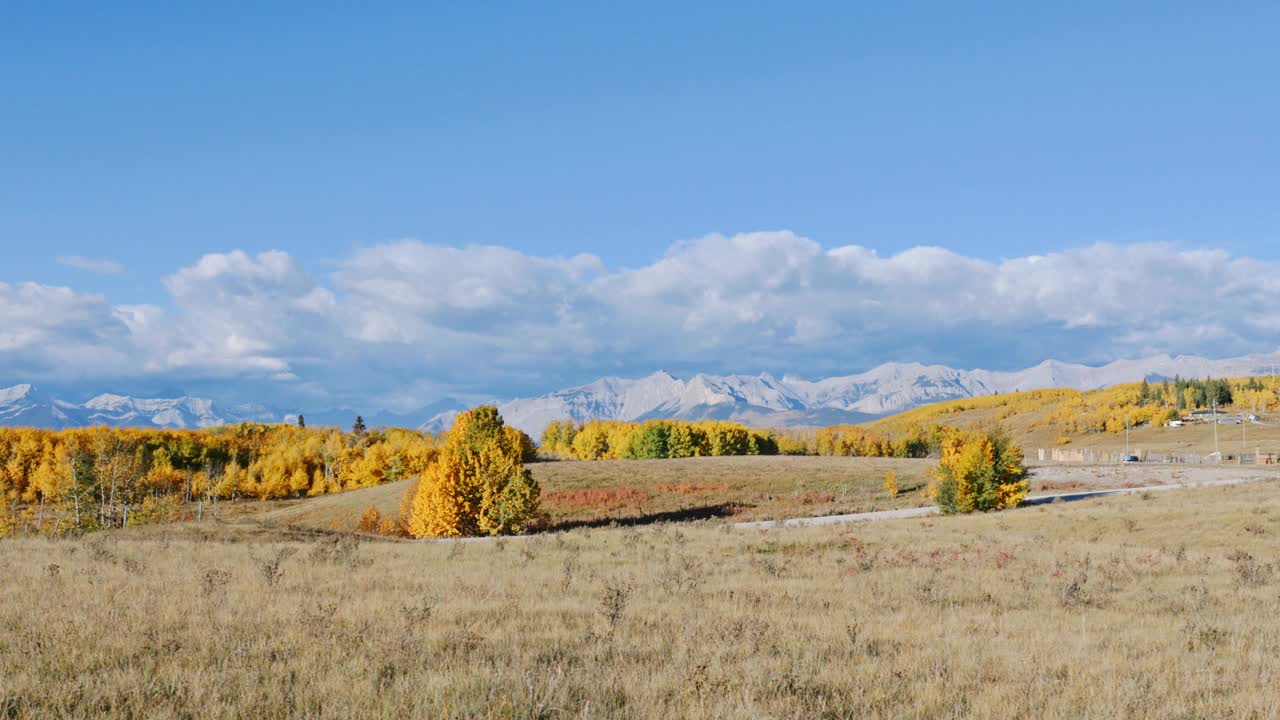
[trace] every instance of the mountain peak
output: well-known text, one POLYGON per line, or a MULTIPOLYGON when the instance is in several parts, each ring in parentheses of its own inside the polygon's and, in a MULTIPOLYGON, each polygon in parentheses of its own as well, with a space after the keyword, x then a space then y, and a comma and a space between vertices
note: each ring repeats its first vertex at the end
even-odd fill
POLYGON ((0 405, 6 405, 18 402, 28 397, 34 389, 32 385, 24 383, 4 388, 0 388, 0 405))
MULTIPOLYGON (((1280 363, 1280 353, 1224 359, 1162 355, 1090 366, 1047 360, 1027 369, 1014 371, 966 370, 914 362, 891 362, 858 374, 807 380, 788 375, 780 379, 765 371, 756 375, 699 373, 684 381, 663 370, 635 378, 608 377, 543 395, 497 403, 508 424, 538 436, 549 421, 569 418, 580 422, 592 419, 636 421, 660 418, 734 420, 761 427, 815 426, 860 422, 925 404, 958 398, 1054 387, 1089 390, 1151 377, 1236 377, 1272 374, 1280 363)), ((98 425, 182 428, 195 428, 242 422, 279 422, 286 414, 258 404, 221 405, 206 397, 139 397, 103 392, 80 404, 35 393, 35 388, 26 383, 0 389, 0 425, 55 427, 98 425)), ((448 427, 462 403, 444 402, 415 411, 384 415, 382 423, 436 430, 448 427)), ((359 413, 349 410, 318 410, 305 412, 310 425, 345 425, 359 413)), ((375 408, 369 408, 362 415, 373 425, 375 408)))
POLYGON ((111 393, 103 393, 93 397, 84 403, 84 407, 90 409, 113 409, 129 403, 132 399, 128 397, 111 393))
MULTIPOLYGON (((552 420, 571 418, 580 422, 592 419, 635 421, 657 418, 698 419, 708 418, 733 419, 759 426, 810 426, 863 421, 930 403, 959 398, 1055 387, 1093 389, 1125 382, 1138 382, 1151 371, 1169 374, 1235 376, 1265 374, 1280 355, 1219 360, 1188 357, 1120 361, 1097 367, 1067 363, 1051 359, 1020 371, 964 370, 915 362, 890 362, 859 374, 809 381, 786 375, 780 380, 765 371, 757 375, 717 375, 700 372, 683 381, 661 372, 634 380, 614 378, 535 398, 516 399, 498 406, 508 423, 536 436, 552 420), (662 376, 664 383, 650 382, 662 376)), ((424 427, 441 430, 451 418, 439 417, 424 427)))

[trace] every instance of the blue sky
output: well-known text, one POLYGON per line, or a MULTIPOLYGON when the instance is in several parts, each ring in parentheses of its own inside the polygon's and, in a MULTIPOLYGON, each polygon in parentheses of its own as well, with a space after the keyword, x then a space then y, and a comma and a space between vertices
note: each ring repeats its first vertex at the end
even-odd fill
MULTIPOLYGON (((346 3, 71 4, 17 2, 0 6, 0 239, 6 251, 0 279, 14 296, 0 307, 12 327, 37 313, 44 324, 0 345, 0 379, 154 377, 168 382, 211 377, 251 384, 273 373, 272 391, 411 396, 415 401, 450 392, 530 392, 609 370, 633 374, 662 367, 817 374, 906 359, 999 367, 1039 361, 1045 353, 1089 363, 1144 352, 1233 352, 1276 348, 1275 331, 1267 323, 1236 324, 1276 294, 1266 285, 1235 292, 1219 316, 1185 318, 1175 306, 1143 320, 1083 307, 1074 319, 1050 312, 1016 320, 1019 350, 957 349, 955 341, 982 331, 931 317, 905 317, 929 330, 895 339, 829 319, 812 320, 821 343, 773 321, 788 283, 746 297, 740 337, 710 341, 684 321, 679 336, 643 333, 669 352, 643 352, 605 331, 574 347, 581 356, 550 373, 545 352, 511 353, 468 382, 440 365, 504 346, 489 330, 523 315, 495 302, 486 281, 542 287, 535 265, 591 255, 546 283, 565 282, 558 294, 505 294, 542 317, 560 317, 555 339, 594 331, 578 314, 600 312, 582 288, 655 268, 718 235, 749 238, 742 247, 787 245, 790 259, 856 245, 887 259, 927 246, 996 268, 1031 256, 1060 254, 1065 267, 1086 257, 1148 258, 1214 250, 1222 271, 1269 273, 1280 256, 1280 96, 1271 90, 1280 67, 1280 7, 1272 3, 1075 3, 1054 8, 1042 3, 636 3, 387 3, 373 10, 346 3), (476 269, 465 308, 437 298, 381 302, 405 311, 371 320, 377 275, 415 271, 444 283, 464 276, 437 250, 475 245, 501 247, 524 259, 476 269), (309 295, 305 312, 324 315, 341 353, 293 336, 306 322, 267 327, 255 304, 309 295), (383 384, 345 380, 352 365, 384 365, 389 354, 421 359, 390 363, 383 384), (73 293, 66 326, 48 319, 58 304, 21 283, 73 293), (191 272, 203 256, 235 252, 245 256, 191 272), (75 346, 53 359, 34 350, 37 339, 49 352, 68 336, 75 346), (209 325, 199 337, 175 337, 198 318, 209 325), (136 314, 110 333, 91 324, 136 314), (105 353, 119 364, 69 360, 105 353), (221 308, 199 308, 202 297, 222 297, 221 308), (750 240, 781 229, 792 239, 750 240), (217 287, 177 287, 197 277, 217 287), (238 301, 253 319, 231 315, 238 301)), ((735 297, 732 288, 708 286, 671 316, 697 315, 707 298, 735 297)), ((836 278, 828 302, 857 305, 836 278)), ((1115 288, 1075 288, 1102 298, 1115 288)), ((667 302, 645 291, 635 303, 667 302)), ((1207 289, 1228 280, 1199 276, 1207 289)))

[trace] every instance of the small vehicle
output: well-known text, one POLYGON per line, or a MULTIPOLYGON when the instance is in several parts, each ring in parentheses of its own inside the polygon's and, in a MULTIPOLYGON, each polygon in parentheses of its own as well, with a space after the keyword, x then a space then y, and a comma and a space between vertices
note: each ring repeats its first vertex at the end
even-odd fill
POLYGON ((1140 458, 1135 455, 1126 455, 1122 458, 1122 462, 1127 463, 1135 463, 1140 462, 1140 458))

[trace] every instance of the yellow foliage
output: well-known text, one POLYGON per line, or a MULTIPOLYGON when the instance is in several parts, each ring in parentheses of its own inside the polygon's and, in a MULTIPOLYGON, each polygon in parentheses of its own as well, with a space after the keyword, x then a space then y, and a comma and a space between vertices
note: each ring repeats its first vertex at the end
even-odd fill
MULTIPOLYGON (((843 431, 854 453, 877 453, 873 439, 887 435, 897 437, 936 425, 960 425, 972 429, 995 421, 1027 431, 1043 428, 1057 438, 1053 444, 1066 445, 1075 436, 1098 433, 1121 434, 1128 427, 1163 424, 1182 416, 1183 412, 1211 404, 1203 401, 1205 386, 1222 386, 1229 388, 1235 409, 1260 412, 1280 404, 1278 389, 1258 378, 1238 378, 1223 381, 1211 380, 1182 381, 1196 385, 1179 388, 1175 382, 1129 383, 1098 390, 1085 391, 1054 389, 967 398, 920 407, 862 426, 843 431)), ((831 438, 831 428, 818 433, 818 453, 823 454, 841 454, 840 444, 831 438)), ((1219 407, 1232 407, 1220 401, 1219 407)))
POLYGON ((435 459, 425 470, 415 487, 409 515, 401 520, 409 534, 415 537, 449 537, 521 533, 536 514, 539 489, 530 472, 524 468, 524 459, 531 449, 522 440, 523 433, 510 433, 493 406, 482 406, 458 415, 435 459))
MULTIPOLYGON (((401 496, 397 518, 397 522, 402 534, 411 535, 408 525, 413 514, 413 509, 416 499, 421 476, 413 480, 406 488, 405 492, 401 496)), ((424 469, 423 474, 427 471, 424 469)))
POLYGON ((129 514, 127 524, 131 526, 159 523, 172 522, 180 518, 181 512, 181 506, 180 497, 175 495, 148 495, 134 511, 129 514))
POLYGON ((886 474, 883 484, 884 489, 890 498, 896 498, 900 491, 895 471, 890 470, 886 474))
POLYGON ((356 527, 356 532, 369 533, 377 532, 382 520, 380 513, 374 506, 369 506, 363 513, 356 527))
POLYGON ((454 448, 446 447, 441 451, 436 460, 424 473, 418 483, 411 514, 406 525, 409 533, 415 537, 455 537, 473 533, 474 528, 466 522, 474 515, 464 478, 465 471, 460 452, 454 448))
POLYGON ((302 428, 292 425, 245 424, 200 430, 164 430, 98 427, 56 431, 28 428, 0 428, 0 501, 54 510, 38 514, 46 522, 67 523, 85 530, 163 517, 162 505, 205 499, 247 497, 267 499, 320 494, 379 484, 419 475, 435 456, 435 438, 412 430, 372 430, 358 437, 332 428, 302 428))
MULTIPOLYGON (((773 433, 726 421, 688 421, 665 419, 637 422, 592 420, 577 426, 571 420, 552 421, 542 435, 543 451, 565 457, 582 460, 652 459, 739 455, 773 455, 779 453, 779 442, 773 433)), ((793 441, 787 445, 793 452, 799 443, 793 441)))
POLYGON ((929 488, 929 494, 944 512, 953 513, 994 510, 1016 507, 1026 496, 1028 487, 1021 449, 1011 444, 1006 433, 1000 429, 983 432, 970 432, 955 428, 947 428, 942 442, 940 463, 930 471, 933 478, 929 488))

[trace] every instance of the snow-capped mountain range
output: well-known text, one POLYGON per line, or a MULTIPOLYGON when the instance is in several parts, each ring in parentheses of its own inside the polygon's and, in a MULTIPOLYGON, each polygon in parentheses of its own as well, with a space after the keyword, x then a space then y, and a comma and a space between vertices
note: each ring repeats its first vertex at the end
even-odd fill
MULTIPOLYGON (((1143 379, 1160 380, 1178 375, 1191 378, 1265 375, 1275 373, 1280 359, 1280 353, 1217 360, 1193 356, 1161 356, 1116 362, 1097 367, 1051 361, 1020 371, 957 370, 946 366, 891 362, 860 374, 812 380, 768 375, 697 375, 684 380, 663 372, 632 379, 610 377, 537 397, 496 402, 506 421, 536 437, 551 420, 571 418, 580 422, 594 418, 631 421, 655 418, 726 419, 764 427, 815 426, 864 421, 934 402, 956 398, 1056 387, 1094 389, 1143 379)), ((26 383, 0 389, 0 426, 72 427, 98 425, 179 428, 200 428, 240 422, 293 422, 294 414, 258 405, 220 405, 211 399, 195 397, 143 398, 104 393, 78 403, 52 397, 26 383)), ((364 415, 369 424, 417 425, 428 430, 446 429, 462 404, 439 403, 414 413, 364 415)), ((348 425, 356 414, 348 409, 306 413, 310 424, 348 425)))
POLYGON ((272 422, 282 420, 283 416, 264 407, 249 405, 234 406, 224 412, 216 408, 212 399, 190 397, 164 398, 139 398, 107 393, 97 395, 82 403, 74 403, 48 396, 30 384, 21 384, 0 389, 0 426, 28 426, 58 428, 106 425, 117 427, 188 428, 205 428, 245 421, 272 422))
MULTIPOLYGON (((497 403, 506 422, 537 436, 550 420, 568 418, 583 421, 594 418, 631 421, 655 418, 726 419, 767 427, 812 426, 860 422, 930 403, 957 398, 1048 388, 1095 389, 1148 378, 1249 376, 1271 374, 1280 363, 1280 353, 1218 360, 1192 356, 1162 356, 1114 362, 1100 367, 1064 363, 1051 360, 1021 371, 958 370, 947 366, 892 362, 863 373, 814 381, 769 375, 697 375, 685 381, 661 371, 638 379, 608 378, 541 396, 497 403)), ((447 428, 456 411, 438 414, 422 427, 433 430, 447 428)))

